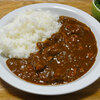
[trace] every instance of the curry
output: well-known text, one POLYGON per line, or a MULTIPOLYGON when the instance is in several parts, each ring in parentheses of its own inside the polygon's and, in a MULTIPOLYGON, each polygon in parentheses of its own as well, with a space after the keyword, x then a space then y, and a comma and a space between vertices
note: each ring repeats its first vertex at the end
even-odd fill
POLYGON ((94 36, 89 27, 84 24, 73 18, 68 17, 64 16, 60 16, 58 21, 62 23, 62 25, 59 31, 60 32, 55 33, 49 38, 46 41, 37 43, 37 46, 39 50, 37 53, 31 53, 29 57, 29 58, 18 59, 14 58, 9 58, 6 62, 10 70, 20 78, 32 83, 44 85, 55 85, 62 84, 66 83, 71 82, 77 79, 86 73, 93 65, 96 59, 97 51, 97 44, 94 36))

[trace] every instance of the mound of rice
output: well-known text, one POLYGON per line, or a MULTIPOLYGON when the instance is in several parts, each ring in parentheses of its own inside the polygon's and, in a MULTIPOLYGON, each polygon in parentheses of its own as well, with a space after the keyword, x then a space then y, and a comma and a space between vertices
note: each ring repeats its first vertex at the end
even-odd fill
POLYGON ((58 32, 59 28, 60 30, 61 25, 62 24, 58 23, 59 16, 57 15, 52 14, 50 11, 34 10, 29 9, 21 12, 14 18, 14 20, 8 24, 0 28, 0 53, 7 57, 12 58, 27 58, 30 54, 31 53, 36 53, 38 50, 36 46, 36 43, 42 41, 46 40, 48 38, 53 34, 57 32, 58 32))

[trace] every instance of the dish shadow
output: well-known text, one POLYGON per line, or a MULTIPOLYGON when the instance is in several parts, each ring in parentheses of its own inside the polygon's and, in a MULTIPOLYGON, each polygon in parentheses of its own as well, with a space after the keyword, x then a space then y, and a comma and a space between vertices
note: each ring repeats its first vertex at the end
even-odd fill
POLYGON ((76 92, 69 94, 54 96, 44 96, 38 95, 27 93, 13 87, 5 82, 1 79, 0 80, 2 82, 0 82, 2 86, 7 90, 5 91, 9 91, 7 92, 11 94, 11 95, 15 96, 24 100, 34 100, 32 99, 37 100, 62 100, 60 99, 64 100, 68 99, 69 100, 79 100, 94 94, 94 93, 100 89, 100 77, 96 82, 86 88, 76 92))

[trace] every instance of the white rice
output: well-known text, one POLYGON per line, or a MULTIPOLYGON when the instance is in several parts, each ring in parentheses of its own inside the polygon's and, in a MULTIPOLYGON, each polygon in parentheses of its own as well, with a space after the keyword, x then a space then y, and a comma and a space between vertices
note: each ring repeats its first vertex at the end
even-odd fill
POLYGON ((61 25, 62 24, 58 23, 59 16, 51 13, 50 11, 34 10, 29 9, 21 12, 14 18, 14 20, 8 24, 0 28, 0 53, 7 57, 12 58, 27 58, 30 54, 31 53, 36 53, 38 50, 36 46, 36 43, 42 41, 46 40, 48 38, 53 34, 57 32, 58 32, 59 28, 60 30, 61 25))

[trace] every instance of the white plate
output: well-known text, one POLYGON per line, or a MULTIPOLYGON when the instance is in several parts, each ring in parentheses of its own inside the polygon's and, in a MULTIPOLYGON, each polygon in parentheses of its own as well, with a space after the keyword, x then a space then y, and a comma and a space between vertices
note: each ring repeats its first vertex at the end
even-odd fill
POLYGON ((11 85, 21 90, 31 93, 45 95, 52 95, 67 94, 73 92, 74 92, 81 89, 86 87, 91 84, 95 81, 100 77, 100 45, 100 26, 99 22, 98 22, 92 17, 88 14, 76 8, 69 6, 60 4, 52 3, 42 3, 40 4, 36 4, 25 6, 16 10, 15 10, 12 12, 11 12, 5 16, 0 20, 0 27, 1 27, 6 24, 10 22, 16 14, 24 9, 30 8, 39 9, 39 8, 45 10, 49 10, 54 13, 61 15, 73 17, 79 20, 89 26, 93 32, 95 36, 97 41, 98 53, 96 59, 96 61, 92 68, 84 75, 80 78, 75 81, 72 82, 68 84, 64 84, 55 86, 48 86, 38 85, 26 82, 27 81, 22 80, 16 76, 10 71, 6 65, 5 58, 4 58, 0 56, 0 77, 5 81, 11 85))

